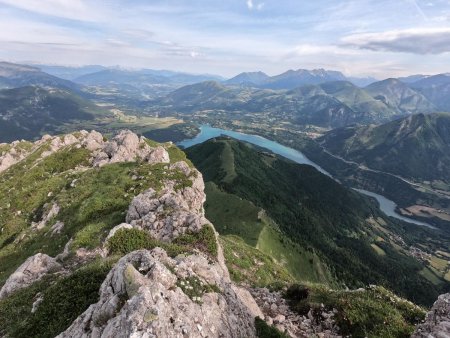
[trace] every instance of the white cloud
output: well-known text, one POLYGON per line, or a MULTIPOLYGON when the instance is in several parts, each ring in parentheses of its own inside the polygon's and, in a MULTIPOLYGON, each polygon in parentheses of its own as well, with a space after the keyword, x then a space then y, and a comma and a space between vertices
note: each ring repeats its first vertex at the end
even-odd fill
POLYGON ((249 10, 252 10, 256 9, 258 11, 262 10, 264 6, 264 2, 256 3, 255 4, 253 0, 247 0, 246 3, 249 10))
POLYGON ((419 28, 403 30, 394 30, 376 33, 369 33, 355 34, 347 36, 342 39, 343 44, 350 47, 375 51, 392 52, 399 52, 426 55, 427 54, 441 54, 450 52, 450 28, 419 28))
POLYGON ((287 55, 306 56, 315 55, 319 54, 332 55, 360 55, 361 53, 359 51, 341 46, 331 45, 304 44, 299 44, 287 55))
POLYGON ((95 2, 87 2, 84 0, 41 0, 37 1, 33 0, 0 0, 0 4, 6 5, 32 12, 47 15, 70 19, 82 21, 99 21, 101 18, 99 11, 95 10, 92 4, 95 2))

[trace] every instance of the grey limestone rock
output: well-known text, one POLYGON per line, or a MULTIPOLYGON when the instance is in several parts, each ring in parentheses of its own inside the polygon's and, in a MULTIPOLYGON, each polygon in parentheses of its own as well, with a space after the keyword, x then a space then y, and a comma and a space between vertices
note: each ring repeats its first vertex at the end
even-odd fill
POLYGON ((427 315, 424 323, 417 326, 416 330, 412 336, 414 338, 450 338, 450 294, 448 293, 439 296, 438 300, 436 301, 431 309, 427 315))
POLYGON ((0 291, 0 299, 4 298, 16 291, 22 288, 26 287, 39 280, 47 274, 61 269, 62 267, 55 259, 45 254, 39 253, 30 257, 9 277, 0 291))
POLYGON ((151 251, 143 250, 133 252, 123 257, 110 272, 101 286, 99 302, 90 306, 67 330, 59 335, 60 338, 71 337, 250 337, 255 337, 254 317, 234 291, 229 280, 224 278, 222 268, 216 263, 211 263, 204 257, 200 255, 170 259, 164 250, 157 248, 151 251), (197 290, 194 297, 188 295, 190 288, 198 288, 200 284, 188 283, 194 279, 206 286, 214 286, 214 288, 207 288, 205 292, 197 290))

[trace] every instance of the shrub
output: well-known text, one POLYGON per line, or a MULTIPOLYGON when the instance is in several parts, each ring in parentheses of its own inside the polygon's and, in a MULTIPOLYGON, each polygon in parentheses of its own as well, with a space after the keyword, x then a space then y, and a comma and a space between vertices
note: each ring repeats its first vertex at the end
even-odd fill
POLYGON ((167 251, 169 256, 174 257, 180 254, 192 252, 196 249, 201 251, 213 258, 217 258, 217 244, 214 231, 211 226, 206 225, 197 233, 187 233, 177 238, 171 243, 159 241, 151 237, 146 231, 138 229, 120 229, 115 233, 113 237, 108 240, 108 248, 111 254, 117 254, 124 255, 133 251, 141 249, 145 249, 150 250, 156 247, 160 247, 167 251))
POLYGON ((101 284, 110 270, 113 262, 108 260, 107 262, 96 262, 56 281, 48 277, 26 288, 20 290, 0 302, 0 319, 1 325, 0 335, 6 335, 11 338, 18 337, 53 337, 65 330, 70 324, 92 304, 98 301, 99 296, 98 292, 101 284), (31 313, 31 308, 39 291, 43 299, 35 313, 31 313))
POLYGON ((266 322, 258 317, 257 318, 256 316, 255 321, 256 334, 258 338, 289 338, 289 336, 283 333, 273 326, 269 326, 266 322))

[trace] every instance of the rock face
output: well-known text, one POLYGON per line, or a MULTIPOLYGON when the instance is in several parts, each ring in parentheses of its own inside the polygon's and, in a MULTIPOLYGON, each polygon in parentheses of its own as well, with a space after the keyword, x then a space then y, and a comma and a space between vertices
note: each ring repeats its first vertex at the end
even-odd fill
POLYGON ((446 338, 450 337, 450 294, 442 294, 434 304, 429 313, 427 314, 425 322, 417 327, 416 330, 412 336, 412 338, 446 338))
POLYGON ((254 317, 233 290, 231 282, 224 277, 222 268, 216 263, 210 264, 207 259, 201 255, 195 255, 173 259, 169 258, 164 250, 157 248, 151 251, 142 250, 131 253, 123 257, 110 272, 100 288, 100 301, 91 306, 64 332, 59 335, 60 338, 69 337, 255 337, 254 317))
POLYGON ((4 171, 13 165, 19 162, 41 147, 46 146, 40 157, 44 158, 54 153, 63 148, 68 146, 83 147, 92 152, 91 162, 93 166, 102 166, 109 163, 126 162, 141 160, 150 163, 169 163, 169 157, 168 152, 162 146, 152 147, 145 142, 145 137, 139 137, 134 133, 128 130, 123 130, 109 141, 105 141, 103 137, 99 132, 93 131, 89 132, 82 130, 83 131, 62 136, 55 136, 45 135, 39 140, 33 143, 15 141, 10 145, 0 144, 0 146, 8 146, 8 150, 0 152, 0 172, 4 171))
MULTIPOLYGON (((107 276, 99 290, 100 299, 76 319, 59 337, 255 337, 254 317, 264 316, 250 293, 232 283, 225 265, 222 249, 218 243, 218 258, 195 250, 190 255, 171 258, 161 248, 134 251, 121 258, 107 276)), ((104 141, 102 134, 83 131, 59 137, 45 136, 31 146, 43 152, 39 160, 65 147, 83 147, 90 151, 90 163, 93 168, 117 162, 142 161, 153 164, 166 163, 161 170, 168 172, 156 186, 134 197, 128 208, 126 222, 118 225, 111 230, 105 243, 120 229, 138 228, 146 231, 155 239, 168 242, 187 232, 194 233, 210 222, 205 217, 203 205, 205 201, 204 184, 201 173, 184 162, 170 163, 169 153, 163 146, 150 146, 146 140, 129 131, 123 131, 109 141, 104 141)), ((37 254, 26 261, 7 281, 0 292, 0 299, 40 279, 46 274, 63 268, 56 260, 44 254, 37 254)), ((74 271, 89 261, 107 255, 107 245, 90 250, 79 247, 66 268, 74 271)), ((33 225, 35 229, 42 229, 59 214, 58 204, 48 204, 41 220, 33 225)), ((48 236, 57 236, 65 227, 64 222, 56 222, 48 232, 48 236)), ((63 262, 67 258, 72 240, 68 241, 62 254, 56 257, 63 262)), ((38 294, 32 311, 38 311, 41 298, 38 294)), ((75 186, 78 180, 74 179, 70 185, 75 186)), ((82 165, 79 171, 87 169, 82 165)))
POLYGON ((45 275, 53 271, 61 270, 61 265, 53 258, 44 254, 39 253, 28 258, 8 279, 0 291, 0 299, 4 298, 14 292, 22 288, 26 287, 39 280, 45 275))
POLYGON ((314 337, 335 338, 342 337, 339 333, 339 329, 335 323, 334 317, 335 313, 324 309, 318 310, 314 313, 310 310, 307 315, 302 316, 291 310, 285 299, 282 297, 281 292, 271 292, 265 288, 258 288, 249 290, 262 311, 266 322, 275 326, 282 332, 286 332, 292 337, 298 337, 305 338, 314 337))
POLYGON ((194 169, 189 168, 185 162, 178 162, 171 166, 171 169, 177 169, 184 173, 191 181, 193 185, 180 188, 174 187, 173 183, 167 182, 162 190, 157 193, 154 189, 150 189, 136 196, 130 204, 126 218, 126 221, 134 227, 148 231, 152 237, 165 241, 170 241, 182 234, 186 232, 197 232, 201 229, 203 225, 209 223, 204 216, 203 203, 205 200, 204 185, 201 173, 194 169))
POLYGON ((141 137, 140 138, 135 134, 128 130, 123 130, 108 142, 102 143, 98 142, 100 146, 95 153, 92 161, 94 166, 102 166, 109 163, 126 162, 135 161, 138 159, 151 163, 169 163, 169 156, 166 150, 160 146, 154 148, 149 146, 145 141, 145 138, 141 137))

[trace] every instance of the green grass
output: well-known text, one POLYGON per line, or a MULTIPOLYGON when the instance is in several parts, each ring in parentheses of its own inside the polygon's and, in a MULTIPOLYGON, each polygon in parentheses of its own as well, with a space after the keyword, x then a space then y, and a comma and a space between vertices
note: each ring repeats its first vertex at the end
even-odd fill
POLYGON ((255 321, 256 334, 258 338, 289 338, 289 336, 288 335, 283 333, 273 326, 269 326, 266 322, 258 317, 257 318, 256 316, 255 321))
POLYGON ((382 256, 386 255, 385 251, 379 247, 379 246, 374 243, 372 243, 371 246, 380 256, 382 256))
POLYGON ((304 249, 270 226, 265 226, 261 233, 256 247, 261 251, 269 255, 286 268, 297 280, 317 283, 332 284, 333 280, 328 268, 314 252, 313 250, 308 250, 304 249))
POLYGON ((72 322, 92 304, 98 301, 99 296, 98 292, 101 284, 110 270, 114 261, 107 260, 92 263, 68 276, 56 280, 48 277, 16 292, 0 302, 0 335, 7 335, 12 338, 31 337, 53 337, 65 330, 72 322), (37 298, 39 292, 44 299, 35 313, 31 313, 32 304, 37 298))
POLYGON ((271 257, 248 245, 240 237, 228 235, 230 236, 220 236, 220 242, 223 248, 225 261, 233 281, 257 287, 277 287, 281 285, 286 285, 291 283, 295 280, 284 267, 274 261, 271 257))
POLYGON ((420 274, 430 281, 432 283, 436 285, 438 285, 442 284, 442 281, 440 277, 439 278, 439 274, 433 267, 429 266, 431 267, 424 267, 420 272, 420 274))
POLYGON ((172 243, 162 242, 151 237, 146 231, 138 229, 120 229, 109 239, 107 245, 111 255, 125 255, 133 251, 143 249, 151 250, 157 247, 160 247, 166 250, 169 256, 174 257, 180 254, 191 253, 195 250, 199 250, 207 254, 211 258, 215 260, 217 256, 217 244, 214 231, 210 225, 204 225, 200 231, 196 233, 186 233, 173 240, 172 243))
POLYGON ((81 171, 73 171, 76 167, 87 164, 89 153, 86 149, 67 148, 38 161, 40 154, 48 147, 44 145, 25 160, 0 174, 0 219, 3 229, 0 235, 0 285, 2 285, 8 276, 29 257, 39 252, 54 256, 62 252, 65 244, 73 237, 73 250, 82 247, 93 249, 103 241, 112 227, 125 221, 126 212, 133 197, 151 187, 158 191, 163 187, 163 179, 175 180, 175 188, 180 189, 192 185, 192 181, 178 170, 168 170, 166 164, 157 164, 153 165, 135 162, 110 164, 99 168, 93 168, 81 171), (46 203, 60 205, 60 212, 54 219, 49 221, 46 227, 39 231, 30 229, 31 222, 40 220, 47 207, 46 203), (50 228, 57 220, 66 224, 59 235, 51 236, 50 228), (75 180, 74 187, 70 184, 75 180))
MULTIPOLYGON (((268 217, 276 222, 278 230, 302 249, 300 264, 295 257, 289 263, 289 255, 292 250, 283 250, 283 244, 271 238, 265 239, 263 233, 260 249, 275 255, 279 252, 278 260, 287 262, 293 274, 307 280, 327 281, 330 274, 337 283, 341 283, 351 288, 357 288, 372 284, 382 285, 415 302, 430 306, 444 289, 431 283, 419 273, 423 268, 423 263, 405 254, 403 249, 387 240, 376 244, 387 254, 380 256, 371 245, 374 238, 385 235, 368 220, 383 217, 378 208, 372 202, 321 173, 310 166, 297 164, 281 158, 267 161, 267 156, 256 149, 236 140, 223 138, 217 138, 186 149, 187 155, 202 173, 206 182, 213 182, 225 193, 234 195, 264 210, 268 217), (232 182, 226 182, 227 172, 223 170, 225 143, 233 150, 234 169, 237 175, 232 182), (305 250, 321 259, 304 254, 305 250)), ((401 227, 386 219, 391 236, 399 235, 408 239, 401 231, 401 227)), ((222 219, 224 211, 220 209, 218 220, 222 219)))
POLYGON ((222 235, 236 235, 244 239, 247 244, 256 246, 260 233, 265 224, 259 219, 258 215, 261 209, 255 206, 249 201, 242 199, 235 195, 224 192, 219 189, 216 184, 212 182, 208 182, 205 186, 205 192, 207 197, 205 205, 206 216, 214 225, 217 231, 222 235))
POLYGON ((294 285, 286 292, 286 296, 294 310, 304 315, 310 310, 314 313, 319 313, 322 305, 329 311, 333 309, 337 310, 335 317, 336 322, 340 329, 342 334, 357 338, 370 337, 384 337, 388 338, 409 337, 414 330, 416 324, 420 323, 425 317, 426 311, 410 302, 400 298, 384 288, 377 286, 361 291, 335 291, 319 285, 294 285))

